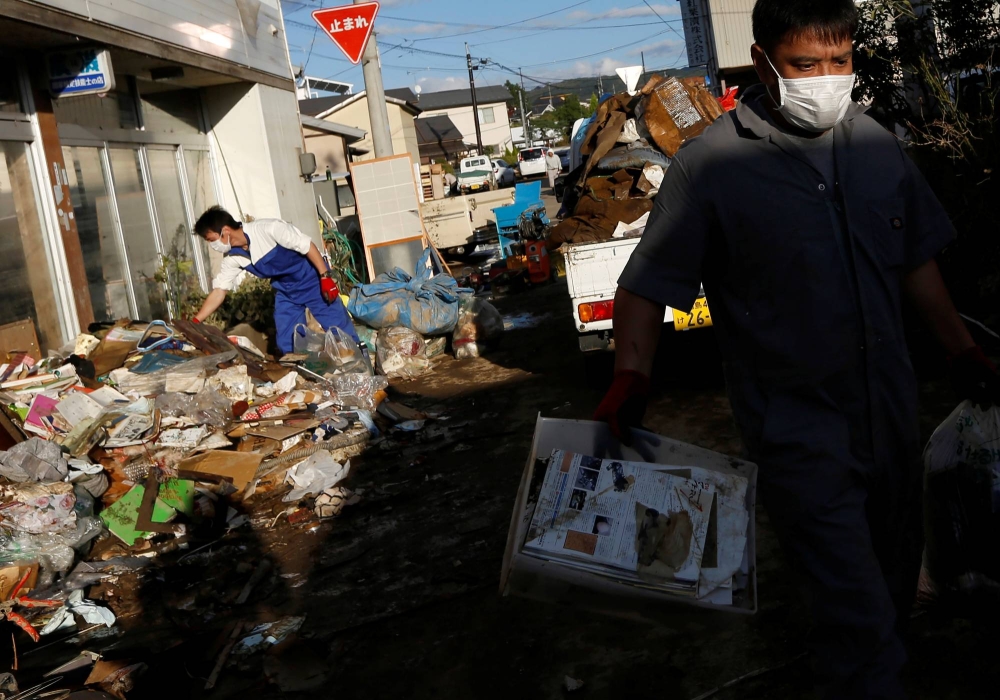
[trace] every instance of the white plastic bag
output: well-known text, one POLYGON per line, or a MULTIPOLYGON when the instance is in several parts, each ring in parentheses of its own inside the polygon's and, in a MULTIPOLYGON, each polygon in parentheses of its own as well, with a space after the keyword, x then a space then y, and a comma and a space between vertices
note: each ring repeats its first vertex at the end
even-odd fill
POLYGON ((418 376, 430 368, 430 362, 425 355, 425 342, 422 336, 408 328, 400 327, 394 327, 380 331, 377 341, 377 356, 378 366, 382 374, 391 378, 412 378, 418 376))
POLYGON ((1000 583, 1000 555, 996 544, 1000 537, 1000 409, 993 407, 982 410, 966 400, 935 430, 923 452, 926 551, 929 573, 938 587, 974 588, 988 580, 1000 583))
POLYGON ((350 461, 342 465, 336 462, 328 451, 320 450, 302 462, 289 469, 284 482, 293 484, 295 488, 283 497, 283 502, 296 502, 310 495, 316 495, 334 486, 347 477, 350 470, 350 461))

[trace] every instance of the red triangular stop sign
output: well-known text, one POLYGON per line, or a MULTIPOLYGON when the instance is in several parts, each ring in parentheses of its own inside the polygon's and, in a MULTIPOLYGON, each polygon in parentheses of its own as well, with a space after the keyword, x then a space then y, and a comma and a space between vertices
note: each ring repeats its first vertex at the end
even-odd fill
POLYGON ((334 8, 317 10, 312 13, 313 18, 338 46, 352 63, 359 63, 372 32, 375 18, 380 6, 377 1, 367 3, 346 5, 334 8))

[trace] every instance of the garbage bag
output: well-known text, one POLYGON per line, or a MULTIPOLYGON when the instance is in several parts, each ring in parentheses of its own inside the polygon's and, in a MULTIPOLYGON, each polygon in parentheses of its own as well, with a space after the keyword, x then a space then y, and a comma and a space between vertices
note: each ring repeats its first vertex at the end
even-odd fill
POLYGON ((323 352, 325 344, 325 334, 314 331, 304 324, 297 324, 293 330, 293 349, 295 354, 302 354, 307 355, 314 354, 318 355, 323 352))
POLYGON ((422 336, 407 328, 399 327, 393 327, 379 333, 377 344, 377 361, 379 370, 387 377, 412 378, 418 376, 429 369, 430 363, 425 354, 425 342, 422 336))
POLYGON ((983 410, 966 400, 935 430, 923 452, 926 555, 929 572, 937 587, 969 589, 969 581, 992 587, 1000 580, 1000 556, 996 547, 1000 534, 1000 409, 993 407, 983 410))
POLYGON ((371 369, 358 343, 339 327, 331 327, 325 335, 324 352, 333 364, 333 372, 338 373, 346 373, 350 374, 365 373, 371 374, 371 369))
POLYGON ((374 412, 377 406, 377 395, 379 391, 384 391, 389 384, 384 376, 374 376, 366 374, 337 374, 332 380, 336 393, 338 403, 346 409, 355 408, 370 412, 374 412))
POLYGON ((57 445, 37 437, 33 437, 26 441, 15 445, 8 451, 0 451, 0 474, 13 482, 55 482, 63 480, 68 473, 68 464, 57 445))
POLYGON ((461 288, 452 276, 444 274, 433 275, 429 263, 430 249, 426 249, 416 267, 416 273, 414 277, 398 267, 391 272, 379 275, 372 284, 356 286, 351 292, 348 310, 357 321, 376 329, 396 327, 406 327, 424 336, 443 335, 452 332, 457 324, 460 299, 473 291, 461 288))
POLYGON ((503 320, 500 314, 493 305, 483 299, 471 298, 463 302, 458 323, 453 336, 452 344, 456 359, 479 357, 481 353, 497 340, 504 330, 503 320))

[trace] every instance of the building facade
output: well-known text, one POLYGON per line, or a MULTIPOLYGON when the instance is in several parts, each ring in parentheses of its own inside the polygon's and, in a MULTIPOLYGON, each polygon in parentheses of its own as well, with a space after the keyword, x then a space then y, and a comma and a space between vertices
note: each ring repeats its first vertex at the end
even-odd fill
POLYGON ((0 83, 0 247, 0 286, 6 302, 0 306, 0 324, 31 318, 43 348, 57 348, 96 321, 169 318, 174 301, 157 273, 165 258, 182 262, 205 290, 220 260, 193 233, 194 219, 209 206, 219 202, 239 218, 283 217, 317 239, 316 211, 311 188, 302 176, 300 160, 304 147, 279 0, 173 0, 167 3, 150 0, 34 0, 6 0, 0 7, 1 57, 6 68, 0 83), (63 72, 79 55, 87 77, 98 68, 99 77, 64 78, 63 72), (97 85, 102 94, 72 94, 97 85))
MULTIPOLYGON (((487 86, 476 89, 482 142, 485 149, 492 149, 493 155, 499 155, 513 146, 510 121, 508 116, 507 101, 511 96, 504 86, 487 86)), ((476 127, 470 89, 420 93, 417 103, 421 111, 420 118, 447 116, 462 135, 464 142, 476 148, 476 127)))
MULTIPOLYGON (((371 136, 371 123, 365 90, 351 95, 341 95, 303 100, 299 102, 301 114, 336 123, 366 132, 365 137, 352 145, 352 157, 356 162, 374 158, 374 146, 371 136)), ((414 164, 420 162, 419 142, 414 120, 421 111, 416 105, 416 95, 408 89, 385 90, 388 116, 394 155, 409 153, 414 164)))

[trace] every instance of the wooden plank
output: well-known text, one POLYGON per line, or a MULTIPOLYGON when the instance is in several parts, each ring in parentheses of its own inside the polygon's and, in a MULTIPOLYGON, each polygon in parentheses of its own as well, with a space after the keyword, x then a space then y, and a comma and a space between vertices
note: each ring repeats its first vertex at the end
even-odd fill
POLYGON ((21 247, 24 258, 24 274, 27 278, 34 308, 33 316, 38 325, 36 329, 39 350, 58 347, 63 344, 60 316, 55 291, 56 286, 50 274, 49 256, 46 251, 45 233, 39 217, 39 209, 35 194, 32 172, 28 162, 27 147, 12 143, 6 150, 6 159, 15 206, 17 226, 21 239, 21 247))
POLYGON ((41 360, 41 352, 34 324, 31 319, 25 319, 0 326, 0 349, 5 355, 22 352, 27 354, 37 361, 41 360))
POLYGON ((47 82, 44 78, 44 61, 41 54, 36 54, 28 59, 29 64, 34 66, 31 77, 35 106, 44 154, 48 186, 55 196, 57 217, 64 250, 64 257, 69 273, 71 286, 74 291, 74 301, 80 328, 86 328, 95 320, 82 248, 73 208, 56 118, 54 114, 51 100, 47 90, 47 82))

